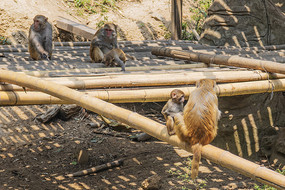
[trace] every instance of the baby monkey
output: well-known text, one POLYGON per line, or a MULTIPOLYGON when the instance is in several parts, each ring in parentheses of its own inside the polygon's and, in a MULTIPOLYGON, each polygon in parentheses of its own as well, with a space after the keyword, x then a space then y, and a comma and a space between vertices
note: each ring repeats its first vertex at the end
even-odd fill
POLYGON ((201 156, 202 147, 212 142, 217 134, 217 127, 218 121, 220 117, 220 112, 218 108, 218 99, 215 91, 216 81, 209 79, 203 79, 196 82, 196 90, 192 91, 190 95, 187 103, 184 108, 183 117, 175 115, 174 119, 175 123, 174 128, 176 133, 180 140, 186 142, 192 147, 193 157, 191 172, 191 178, 194 179, 198 176, 199 163, 201 156))
POLYGON ((163 114, 166 121, 166 125, 167 127, 168 133, 170 136, 175 134, 174 127, 174 121, 173 119, 176 114, 180 114, 182 117, 183 113, 183 103, 185 99, 185 95, 184 92, 178 89, 174 89, 170 94, 171 99, 168 100, 168 101, 163 108, 161 112, 163 114))
POLYGON ((126 57, 125 53, 119 48, 115 48, 111 50, 106 54, 105 55, 103 59, 103 63, 107 66, 112 66, 110 67, 118 65, 121 66, 123 72, 124 70, 125 72, 125 67, 126 57))

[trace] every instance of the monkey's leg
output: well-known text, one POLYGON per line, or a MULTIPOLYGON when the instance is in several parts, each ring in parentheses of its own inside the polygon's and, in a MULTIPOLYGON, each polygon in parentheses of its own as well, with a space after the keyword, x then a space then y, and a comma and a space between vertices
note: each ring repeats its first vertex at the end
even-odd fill
POLYGON ((99 47, 95 46, 95 47, 90 48, 90 57, 93 62, 98 63, 102 62, 103 58, 104 58, 104 54, 103 53, 99 47))
POLYGON ((174 135, 175 134, 174 127, 174 121, 172 117, 171 116, 167 116, 166 123, 167 128, 169 136, 174 135))
POLYGON ((122 71, 125 71, 125 66, 124 62, 120 59, 119 58, 117 55, 115 56, 114 57, 114 61, 120 65, 122 69, 122 71))

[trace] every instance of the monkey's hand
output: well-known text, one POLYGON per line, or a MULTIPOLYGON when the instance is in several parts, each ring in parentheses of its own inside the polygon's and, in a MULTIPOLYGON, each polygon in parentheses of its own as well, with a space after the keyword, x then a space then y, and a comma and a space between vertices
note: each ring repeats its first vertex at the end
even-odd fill
POLYGON ((42 52, 41 58, 47 60, 49 60, 48 54, 49 53, 45 52, 43 54, 42 52))

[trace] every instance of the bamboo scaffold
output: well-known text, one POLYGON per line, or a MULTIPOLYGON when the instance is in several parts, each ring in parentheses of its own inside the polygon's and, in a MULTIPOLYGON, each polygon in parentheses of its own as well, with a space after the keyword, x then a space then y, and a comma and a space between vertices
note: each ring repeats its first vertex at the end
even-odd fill
POLYGON ((196 53, 192 51, 188 51, 176 50, 171 49, 162 47, 154 47, 151 53, 154 55, 161 56, 165 56, 187 60, 198 62, 202 62, 208 64, 214 64, 231 66, 247 68, 255 69, 265 71, 265 72, 278 73, 285 74, 285 64, 275 62, 271 61, 267 61, 255 59, 246 58, 238 56, 213 55, 209 54, 201 53, 196 53))
MULTIPOLYGON (((168 134, 165 126, 154 121, 139 114, 119 107, 112 104, 69 88, 58 84, 33 77, 20 73, 16 73, 9 71, 0 70, 0 80, 6 82, 28 87, 51 95, 68 102, 74 103, 82 107, 104 116, 121 122, 143 131, 154 137, 166 142, 170 144, 191 152, 190 146, 179 140, 176 135, 170 136, 168 134)), ((210 145, 205 145, 202 150, 202 156, 207 159, 228 168, 261 182, 280 189, 285 189, 285 176, 247 160, 239 157, 229 152, 210 145)))

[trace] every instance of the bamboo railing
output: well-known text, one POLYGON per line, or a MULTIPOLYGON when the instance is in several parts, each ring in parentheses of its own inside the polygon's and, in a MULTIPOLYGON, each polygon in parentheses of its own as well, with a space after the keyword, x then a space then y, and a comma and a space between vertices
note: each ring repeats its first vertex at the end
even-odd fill
MULTIPOLYGON (((181 90, 185 93, 186 99, 189 95, 195 88, 193 86, 187 87, 178 87, 164 88, 139 88, 119 89, 89 90, 84 92, 84 94, 104 100, 113 103, 122 103, 145 102, 157 102, 168 101, 170 92, 174 89, 177 88, 181 90)), ((269 93, 274 92, 285 91, 285 79, 279 79, 275 80, 266 80, 250 82, 231 83, 221 84, 217 84, 217 95, 221 97, 224 96, 231 96, 251 94, 264 93, 269 93)), ((0 105, 23 105, 46 104, 67 104, 72 103, 62 99, 60 99, 50 95, 41 92, 27 91, 26 93, 21 91, 0 91, 0 96, 1 98, 0 105)), ((0 75, 0 80, 3 81, 2 77, 0 75)))
MULTIPOLYGON (((131 111, 119 107, 99 99, 87 95, 64 86, 33 77, 20 73, 16 73, 9 71, 0 70, 0 80, 10 83, 28 87, 40 91, 44 92, 68 102, 74 103, 82 107, 104 116, 121 122, 143 131, 154 137, 173 145, 191 152, 190 146, 179 140, 177 136, 169 136, 165 126, 143 116, 131 111)), ((278 188, 283 189, 285 188, 285 176, 271 170, 239 157, 229 152, 210 145, 205 145, 202 150, 202 156, 207 159, 216 163, 245 175, 265 184, 278 188)))
MULTIPOLYGON (((52 81, 59 84, 75 89, 91 89, 100 88, 123 87, 128 87, 151 86, 168 86, 183 85, 194 84, 198 80, 206 78, 212 79, 219 83, 239 82, 252 81, 271 79, 278 79, 285 78, 285 75, 281 74, 273 74, 255 71, 222 71, 218 72, 184 72, 176 73, 154 74, 137 74, 111 75, 92 77, 65 77, 47 78, 44 80, 52 81)), ((18 91, 23 91, 23 88, 19 86, 8 84, 0 84, 0 91, 7 91, 11 90, 18 91)))
POLYGON ((197 62, 201 62, 209 64, 214 64, 231 66, 247 68, 255 69, 260 70, 267 72, 278 73, 285 74, 285 64, 277 63, 277 62, 252 59, 236 56, 213 55, 202 53, 197 53, 190 51, 185 51, 175 50, 167 48, 161 47, 155 47, 151 50, 153 55, 161 56, 165 56, 182 59, 189 60, 197 62))

